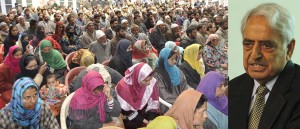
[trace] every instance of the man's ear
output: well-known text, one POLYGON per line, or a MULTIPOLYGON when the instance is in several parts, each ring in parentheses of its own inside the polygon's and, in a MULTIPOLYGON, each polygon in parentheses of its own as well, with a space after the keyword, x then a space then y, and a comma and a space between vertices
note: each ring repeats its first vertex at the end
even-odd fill
POLYGON ((295 45, 295 39, 293 39, 289 42, 291 43, 287 46, 288 49, 287 54, 287 58, 286 56, 287 60, 291 60, 293 53, 295 45))

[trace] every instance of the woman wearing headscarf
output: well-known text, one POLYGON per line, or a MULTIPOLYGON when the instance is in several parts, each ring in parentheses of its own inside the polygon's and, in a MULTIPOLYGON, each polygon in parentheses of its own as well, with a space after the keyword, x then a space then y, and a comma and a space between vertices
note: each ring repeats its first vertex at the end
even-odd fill
POLYGON ((153 70, 155 68, 155 64, 157 60, 157 56, 156 55, 151 49, 152 48, 148 48, 148 46, 145 41, 146 40, 139 40, 135 42, 133 47, 132 54, 132 60, 133 64, 135 64, 141 62, 147 63, 153 70))
POLYGON ((10 26, 9 28, 9 32, 7 37, 5 38, 4 43, 4 56, 6 56, 8 54, 9 50, 10 47, 15 45, 18 40, 19 36, 19 31, 17 27, 15 26, 10 26))
POLYGON ((98 129, 102 127, 103 123, 111 121, 111 117, 116 117, 120 115, 121 109, 119 102, 112 97, 116 97, 112 93, 112 91, 108 85, 104 81, 99 73, 95 71, 90 71, 82 78, 82 87, 75 91, 75 93, 71 100, 69 110, 69 117, 71 121, 71 125, 70 125, 69 129, 81 129, 85 128, 90 129, 98 129))
POLYGON ((51 37, 53 36, 48 36, 45 34, 45 30, 43 26, 39 26, 38 25, 37 30, 36 36, 34 36, 33 40, 30 41, 30 45, 32 45, 35 50, 36 48, 35 52, 37 52, 41 49, 40 48, 39 46, 41 41, 44 40, 49 40, 51 43, 53 48, 59 51, 60 53, 62 50, 61 45, 55 40, 51 37))
POLYGON ((31 45, 35 48, 39 45, 40 41, 41 41, 46 38, 47 35, 45 34, 45 30, 44 26, 40 25, 37 26, 36 34, 31 41, 31 45))
POLYGON ((65 26, 63 22, 60 21, 56 23, 55 33, 52 35, 52 38, 59 43, 60 43, 60 42, 62 38, 65 34, 65 26))
POLYGON ((176 121, 178 129, 203 129, 203 124, 205 123, 207 116, 206 110, 207 108, 207 100, 206 96, 201 93, 196 91, 197 90, 190 89, 181 93, 178 97, 175 102, 172 106, 166 114, 165 112, 165 116, 169 116, 173 118, 176 121))
POLYGON ((167 41, 165 44, 165 48, 170 48, 176 52, 177 56, 177 64, 175 65, 180 66, 181 65, 183 60, 182 61, 184 50, 182 47, 178 46, 176 46, 176 43, 172 41, 167 41))
POLYGON ((49 73, 50 75, 50 71, 46 69, 46 63, 42 64, 40 63, 39 59, 35 56, 31 54, 24 54, 21 58, 19 62, 19 64, 21 72, 15 76, 15 80, 16 80, 22 77, 29 77, 35 81, 39 87, 45 84, 46 84, 46 78, 49 73))
POLYGON ((117 51, 115 56, 111 59, 108 65, 110 67, 114 69, 120 73, 120 74, 124 76, 126 70, 133 65, 132 60, 132 42, 126 39, 121 39, 123 40, 120 40, 117 47, 117 51))
MULTIPOLYGON (((186 78, 183 72, 176 66, 177 56, 177 55, 175 51, 170 49, 171 48, 165 48, 163 49, 162 49, 159 55, 159 59, 157 65, 157 66, 153 75, 156 78, 158 83, 159 95, 162 99, 171 104, 173 104, 176 99, 183 91, 187 90, 189 86, 188 85, 186 81, 186 78)), ((160 109, 162 113, 165 113, 168 109, 169 108, 163 105, 160 105, 160 109)))
POLYGON ((33 53, 34 49, 33 51, 33 45, 32 47, 29 43, 29 36, 25 33, 21 33, 19 36, 19 38, 17 42, 16 41, 16 45, 17 45, 21 48, 23 49, 23 53, 28 53, 33 54, 34 52, 33 53))
POLYGON ((83 76, 88 72, 90 71, 94 71, 99 72, 101 76, 102 76, 104 81, 107 82, 108 86, 112 88, 113 89, 115 89, 115 87, 118 83, 123 77, 120 73, 113 69, 107 66, 105 66, 101 64, 97 63, 98 64, 94 64, 90 65, 85 69, 80 72, 76 78, 74 78, 72 82, 69 86, 70 92, 74 92, 76 90, 81 87, 82 81, 83 76))
POLYGON ((64 73, 66 69, 66 64, 60 52, 54 49, 53 50, 52 43, 48 40, 42 40, 40 44, 40 49, 41 47, 40 54, 42 58, 43 62, 46 62, 48 66, 49 64, 50 70, 50 72, 54 73, 60 82, 64 82, 64 73))
POLYGON ((22 49, 15 45, 9 48, 9 52, 7 56, 5 57, 4 62, 0 64, 0 98, 1 100, 0 109, 7 103, 8 103, 11 98, 12 92, 12 88, 14 80, 15 75, 19 73, 20 73, 20 71, 19 62, 22 55, 22 49))
POLYGON ((76 52, 72 58, 72 60, 70 64, 69 65, 70 69, 72 69, 76 67, 82 66, 86 66, 87 67, 92 64, 94 64, 96 60, 95 58, 96 58, 94 53, 91 52, 87 49, 80 49, 77 51, 76 52))
POLYGON ((198 91, 202 93, 206 96, 208 100, 207 109, 208 115, 208 119, 213 123, 211 124, 205 124, 206 127, 216 126, 217 128, 218 129, 227 129, 228 127, 228 99, 226 95, 225 94, 226 87, 225 86, 225 77, 218 72, 212 71, 207 73, 201 81, 198 87, 197 86, 197 91, 198 91))
POLYGON ((200 44, 193 44, 189 46, 184 50, 184 59, 185 61, 178 67, 182 70, 186 77, 187 81, 187 82, 192 88, 196 89, 202 77, 203 79, 204 75, 205 69, 202 59, 201 61, 202 56, 203 48, 200 44))
POLYGON ((159 105, 159 100, 158 102, 159 97, 157 89, 157 82, 155 78, 153 78, 152 73, 153 71, 149 65, 144 63, 138 63, 129 68, 125 73, 125 77, 120 81, 116 87, 117 96, 122 108, 122 113, 125 118, 123 121, 126 129, 134 129, 145 126, 158 115, 159 105))
POLYGON ((58 129, 60 128, 58 122, 57 122, 48 106, 42 101, 39 95, 38 90, 39 89, 36 83, 31 79, 27 77, 24 77, 19 79, 14 83, 13 90, 13 97, 10 101, 0 112, 0 128, 5 129, 22 129, 26 128, 31 129, 58 129))
POLYGON ((67 54, 71 53, 71 52, 79 50, 81 47, 82 49, 82 45, 81 45, 79 37, 75 34, 75 31, 73 26, 68 26, 66 29, 66 35, 63 36, 60 42, 60 44, 62 47, 63 52, 67 54))
POLYGON ((227 54, 226 54, 220 50, 218 46, 219 44, 219 38, 217 34, 210 34, 208 38, 206 44, 204 48, 203 58, 206 65, 209 71, 216 71, 221 72, 226 78, 228 73, 227 71, 228 67, 227 62, 227 54))

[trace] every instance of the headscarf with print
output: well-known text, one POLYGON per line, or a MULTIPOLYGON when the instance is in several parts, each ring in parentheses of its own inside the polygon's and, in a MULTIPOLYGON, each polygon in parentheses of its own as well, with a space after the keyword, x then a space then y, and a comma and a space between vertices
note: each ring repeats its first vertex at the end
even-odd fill
POLYGON ((75 120, 84 120, 90 117, 88 113, 90 109, 92 109, 98 107, 98 111, 100 119, 100 122, 104 123, 105 122, 106 114, 105 105, 107 101, 107 98, 103 92, 98 93, 100 94, 95 94, 94 95, 93 90, 99 86, 103 87, 104 83, 102 77, 98 72, 94 71, 90 71, 83 77, 82 82, 82 86, 78 89, 76 90, 74 95, 70 103, 70 115, 74 117, 75 120))
POLYGON ((72 62, 76 64, 79 64, 80 66, 84 66, 88 67, 89 65, 94 64, 95 60, 95 54, 91 52, 87 49, 80 49, 77 51, 76 52, 72 58, 72 62))
POLYGON ((55 69, 60 69, 67 66, 66 65, 66 64, 63 58, 62 57, 61 53, 56 50, 52 48, 52 43, 48 40, 42 40, 40 44, 41 50, 40 49, 41 53, 41 57, 42 56, 44 61, 48 63, 46 64, 49 64, 49 66, 55 69), (45 54, 42 50, 46 47, 51 47, 51 48, 50 52, 46 53, 45 54))
POLYGON ((197 71, 197 72, 200 76, 201 79, 201 77, 203 78, 205 74, 204 75, 205 69, 203 64, 204 63, 199 60, 197 60, 200 46, 202 45, 199 44, 191 44, 193 45, 189 45, 184 51, 184 60, 188 62, 188 63, 193 69, 197 71))
POLYGON ((14 46, 13 46, 9 48, 9 52, 7 56, 5 58, 3 63, 9 66, 11 73, 15 74, 20 73, 21 69, 20 71, 20 68, 19 64, 20 58, 15 58, 13 54, 14 51, 18 48, 20 48, 16 45, 14 46))
POLYGON ((39 129, 40 116, 41 114, 40 110, 42 102, 41 98, 37 92, 38 98, 35 107, 33 110, 28 110, 24 108, 24 104, 22 99, 23 95, 24 92, 30 87, 34 87, 38 93, 38 90, 38 86, 31 78, 25 77, 16 80, 13 87, 13 96, 8 106, 12 112, 12 119, 22 126, 27 127, 28 125, 29 129, 39 129))
POLYGON ((116 56, 120 58, 121 62, 127 67, 129 68, 130 67, 133 65, 132 60, 132 53, 127 51, 127 48, 131 45, 133 45, 130 43, 132 42, 126 39, 123 39, 119 41, 117 48, 116 56))
POLYGON ((204 94, 207 98, 209 103, 214 107, 223 113, 227 115, 228 115, 228 100, 227 96, 223 95, 224 96, 218 97, 216 95, 216 91, 217 87, 221 86, 225 81, 225 77, 218 72, 213 71, 209 71, 211 72, 208 72, 200 82, 200 83, 197 88, 197 92, 198 91, 204 94))
POLYGON ((179 95, 174 103, 170 109, 165 114, 165 116, 169 116, 175 119, 181 128, 182 129, 195 129, 193 125, 194 113, 196 109, 196 106, 202 95, 203 94, 193 89, 189 89, 184 91, 179 95))
MULTIPOLYGON (((130 105, 134 108, 134 109, 139 110, 145 106, 141 104, 143 103, 141 102, 147 102, 150 98, 155 101, 156 99, 158 102, 159 95, 158 95, 156 79, 154 78, 153 77, 148 86, 142 86, 141 83, 144 80, 154 71, 152 69, 148 64, 144 63, 138 63, 127 69, 125 73, 125 77, 122 78, 118 84, 116 88, 117 94, 130 105)), ((122 104, 121 102, 121 107, 123 107, 122 104)), ((148 104, 146 103, 145 103, 143 104, 148 104)))

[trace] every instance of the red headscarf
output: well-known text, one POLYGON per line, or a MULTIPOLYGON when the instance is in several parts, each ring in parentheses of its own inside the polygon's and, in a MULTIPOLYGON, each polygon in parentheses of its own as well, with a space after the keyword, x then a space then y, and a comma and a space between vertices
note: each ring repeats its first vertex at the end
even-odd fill
MULTIPOLYGON (((152 49, 151 51, 150 49, 149 51, 145 53, 140 50, 142 50, 141 46, 142 48, 141 44, 145 42, 144 40, 137 40, 134 44, 133 50, 132 53, 132 59, 141 59, 146 58, 148 53, 153 53, 152 49)), ((148 45, 145 43, 146 47, 148 45)))
POLYGON ((116 88, 117 94, 124 100, 134 108, 134 109, 138 110, 143 107, 141 107, 143 99, 147 99, 146 101, 151 98, 158 101, 159 95, 158 95, 156 79, 152 78, 151 82, 150 80, 150 85, 146 86, 142 86, 140 83, 150 75, 153 71, 149 65, 144 63, 138 63, 127 69, 125 73, 125 77, 122 78, 118 84, 116 88), (153 89, 154 90, 150 91, 151 95, 149 98, 143 98, 143 97, 146 92, 148 86, 153 87, 149 89, 153 89))
POLYGON ((58 42, 60 42, 60 40, 63 36, 65 32, 65 28, 64 23, 60 21, 61 22, 57 22, 56 25, 55 34, 52 35, 53 39, 57 41, 58 42), (60 33, 58 30, 60 25, 61 27, 62 25, 63 29, 60 33))
POLYGON ((21 58, 15 58, 13 55, 13 51, 19 47, 15 45, 16 46, 12 46, 9 48, 9 52, 8 54, 5 58, 4 60, 4 64, 8 65, 12 74, 16 74, 22 72, 20 71, 19 62, 21 58))
POLYGON ((105 121, 106 116, 105 105, 107 101, 105 100, 107 99, 104 93, 102 92, 101 92, 98 94, 94 94, 93 91, 96 87, 105 85, 102 77, 98 72, 94 71, 90 71, 83 77, 82 82, 82 87, 81 87, 75 91, 75 93, 70 103, 70 106, 71 110, 81 110, 77 112, 74 111, 72 115, 76 117, 74 118, 77 120, 79 120, 85 119, 91 116, 87 116, 85 115, 89 113, 83 113, 86 111, 88 112, 89 110, 94 108, 98 106, 98 111, 100 119, 100 120, 103 124, 105 121))

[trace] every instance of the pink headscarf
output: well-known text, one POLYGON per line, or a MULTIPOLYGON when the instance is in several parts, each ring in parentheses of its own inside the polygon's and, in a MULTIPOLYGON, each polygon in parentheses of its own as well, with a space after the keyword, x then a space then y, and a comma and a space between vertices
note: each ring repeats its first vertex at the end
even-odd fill
MULTIPOLYGON (((138 63, 127 69, 126 73, 125 71, 125 76, 118 84, 116 88, 118 95, 128 103, 135 109, 137 110, 141 107, 142 101, 146 88, 146 86, 141 86, 141 82, 150 75, 153 71, 149 65, 144 63, 138 63)), ((156 81, 149 81, 155 83, 150 83, 149 87, 150 86, 153 86, 153 90, 151 96, 152 100, 158 100, 159 97, 156 85, 157 85, 156 81)), ((148 99, 150 98, 145 98, 148 99)))
POLYGON ((14 50, 18 48, 18 47, 16 44, 15 46, 11 46, 9 49, 9 53, 8 54, 5 58, 3 63, 9 66, 9 67, 11 71, 11 73, 16 74, 21 72, 19 64, 19 62, 21 58, 14 58, 13 53, 14 50))
MULTIPOLYGON (((104 122, 106 117, 106 113, 105 109, 106 99, 107 99, 104 93, 102 92, 98 94, 94 94, 93 91, 96 87, 105 85, 101 75, 98 72, 94 71, 90 71, 83 77, 82 82, 82 87, 81 87, 75 91, 75 93, 70 103, 70 108, 73 110, 80 110, 87 111, 98 106, 98 111, 100 118, 100 120, 103 124, 104 122)), ((86 119, 87 118, 91 116, 84 115, 87 113, 79 113, 83 111, 79 111, 74 114, 76 120, 86 119)))

